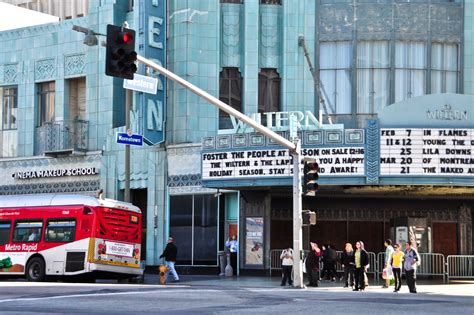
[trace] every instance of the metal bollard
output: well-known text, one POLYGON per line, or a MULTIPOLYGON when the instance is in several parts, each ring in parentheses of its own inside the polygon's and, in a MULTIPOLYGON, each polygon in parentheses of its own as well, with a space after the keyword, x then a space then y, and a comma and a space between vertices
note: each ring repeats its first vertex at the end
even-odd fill
POLYGON ((228 277, 232 277, 233 275, 233 267, 231 266, 230 257, 230 253, 226 253, 226 256, 227 264, 225 268, 225 276, 228 277))
POLYGON ((219 261, 220 271, 219 276, 225 276, 226 260, 225 252, 223 251, 219 251, 218 253, 219 261))

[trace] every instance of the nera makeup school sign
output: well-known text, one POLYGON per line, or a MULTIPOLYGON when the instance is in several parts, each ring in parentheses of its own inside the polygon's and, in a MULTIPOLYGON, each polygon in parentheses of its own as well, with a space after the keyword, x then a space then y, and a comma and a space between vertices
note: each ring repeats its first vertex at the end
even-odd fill
POLYGON ((99 174, 99 169, 95 167, 80 167, 78 168, 68 168, 40 170, 33 170, 21 171, 13 173, 12 176, 14 179, 18 179, 20 180, 24 179, 47 178, 55 177, 74 176, 80 176, 95 175, 99 174))

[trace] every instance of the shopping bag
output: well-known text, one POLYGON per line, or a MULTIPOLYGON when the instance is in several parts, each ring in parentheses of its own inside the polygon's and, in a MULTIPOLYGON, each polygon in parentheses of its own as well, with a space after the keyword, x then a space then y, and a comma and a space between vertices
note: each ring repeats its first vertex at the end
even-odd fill
POLYGON ((382 274, 382 279, 388 279, 388 272, 387 268, 384 268, 382 274))
POLYGON ((389 266, 385 269, 387 269, 387 279, 392 279, 394 278, 393 271, 391 266, 389 266))

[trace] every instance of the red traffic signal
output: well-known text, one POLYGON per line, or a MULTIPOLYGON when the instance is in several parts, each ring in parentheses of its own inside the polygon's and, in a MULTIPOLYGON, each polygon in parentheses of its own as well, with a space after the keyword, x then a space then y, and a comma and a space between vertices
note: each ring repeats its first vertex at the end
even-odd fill
POLYGON ((135 62, 137 59, 137 54, 135 50, 135 31, 133 30, 113 25, 107 25, 106 67, 105 71, 106 75, 129 79, 133 79, 134 73, 138 70, 135 62))
POLYGON ((131 44, 129 43, 133 42, 134 38, 133 34, 130 32, 121 32, 120 37, 121 41, 126 44, 131 44))

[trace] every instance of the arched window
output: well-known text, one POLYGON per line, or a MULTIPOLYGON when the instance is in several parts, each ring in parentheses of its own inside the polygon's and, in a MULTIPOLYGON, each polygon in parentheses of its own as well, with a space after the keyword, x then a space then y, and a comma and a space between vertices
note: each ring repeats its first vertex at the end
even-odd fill
MULTIPOLYGON (((223 68, 220 74, 219 99, 223 102, 229 105, 238 111, 242 112, 242 78, 238 68, 223 68)), ((230 115, 219 109, 219 129, 232 129, 233 127, 231 120, 230 115)))

